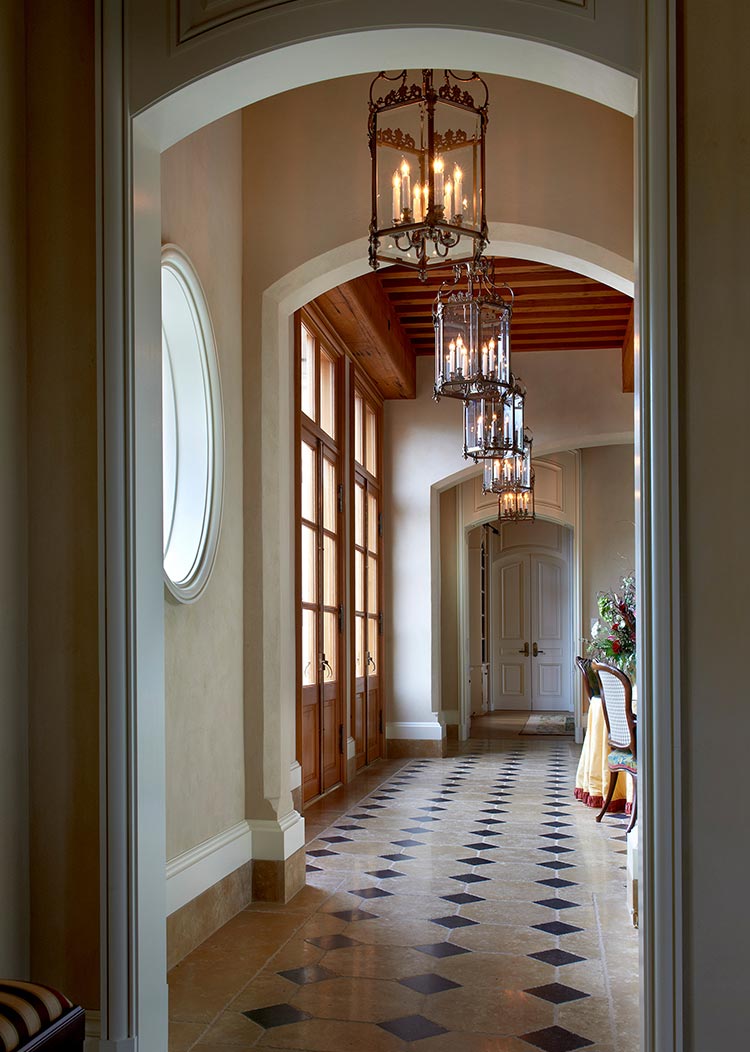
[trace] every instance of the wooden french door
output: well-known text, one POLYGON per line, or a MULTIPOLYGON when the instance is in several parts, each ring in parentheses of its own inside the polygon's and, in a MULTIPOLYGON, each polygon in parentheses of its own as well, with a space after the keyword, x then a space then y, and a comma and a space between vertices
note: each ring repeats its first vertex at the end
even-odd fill
POLYGON ((320 437, 303 428, 301 436, 301 500, 300 533, 301 597, 301 756, 303 802, 307 802, 341 782, 343 735, 341 684, 342 680, 341 634, 343 611, 340 601, 340 540, 341 498, 337 453, 320 437))
POLYGON ((354 659, 355 671, 353 717, 353 732, 357 770, 382 756, 383 725, 381 679, 381 637, 382 629, 380 597, 380 526, 379 489, 358 471, 355 475, 354 528, 355 549, 354 596, 354 659))

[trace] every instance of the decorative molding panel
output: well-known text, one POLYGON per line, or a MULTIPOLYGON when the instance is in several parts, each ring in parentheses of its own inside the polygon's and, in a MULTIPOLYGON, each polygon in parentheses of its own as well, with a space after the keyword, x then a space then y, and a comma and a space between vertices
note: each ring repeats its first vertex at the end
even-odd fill
POLYGON ((596 0, 523 0, 527 3, 532 3, 554 9, 562 10, 566 13, 573 14, 593 19, 596 18, 596 0))
POLYGON ((299 0, 231 0, 177 0, 177 43, 182 44, 200 35, 227 24, 274 8, 285 7, 291 4, 300 4, 299 0))
POLYGON ((534 463, 535 479, 535 501, 538 513, 542 508, 562 514, 564 510, 564 471, 562 466, 552 462, 539 459, 534 463))

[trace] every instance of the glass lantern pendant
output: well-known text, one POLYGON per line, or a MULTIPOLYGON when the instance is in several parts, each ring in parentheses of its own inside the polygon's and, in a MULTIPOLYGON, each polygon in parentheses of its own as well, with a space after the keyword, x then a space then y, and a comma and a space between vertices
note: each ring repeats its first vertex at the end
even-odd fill
POLYGON ((513 454, 523 455, 525 446, 524 409, 526 390, 521 380, 511 375, 509 385, 498 393, 466 400, 464 404, 464 457, 476 460, 498 459, 513 454))
POLYGON ((535 515, 533 473, 530 490, 520 491, 507 491, 500 495, 498 501, 498 522, 523 521, 534 521, 535 515))
POLYGON ((487 84, 475 73, 463 78, 446 69, 436 85, 433 70, 422 69, 421 83, 409 83, 406 69, 392 77, 382 71, 371 83, 368 128, 372 167, 372 211, 369 255, 370 265, 376 270, 381 262, 400 263, 417 269, 423 281, 430 266, 479 258, 488 241, 484 199, 485 169, 485 140, 488 100, 487 84))
POLYGON ((506 286, 496 286, 489 276, 487 260, 480 260, 472 264, 456 265, 453 285, 446 284, 440 289, 433 308, 435 335, 435 377, 434 396, 437 401, 442 397, 473 399, 488 396, 499 398, 510 393, 513 383, 510 371, 510 325, 512 313, 513 292, 506 286), (466 285, 460 286, 462 271, 466 276, 466 285), (501 287, 509 293, 507 300, 501 295, 501 287))
POLYGON ((501 455, 483 459, 483 492, 503 495, 507 492, 523 492, 533 490, 532 450, 533 436, 527 427, 524 431, 522 451, 510 450, 501 455))

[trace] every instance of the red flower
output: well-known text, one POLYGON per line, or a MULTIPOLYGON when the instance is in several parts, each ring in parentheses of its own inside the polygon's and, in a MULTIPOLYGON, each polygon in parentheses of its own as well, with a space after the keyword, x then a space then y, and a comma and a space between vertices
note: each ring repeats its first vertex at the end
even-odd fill
POLYGON ((621 650, 621 643, 616 639, 611 641, 613 653, 618 654, 621 650))

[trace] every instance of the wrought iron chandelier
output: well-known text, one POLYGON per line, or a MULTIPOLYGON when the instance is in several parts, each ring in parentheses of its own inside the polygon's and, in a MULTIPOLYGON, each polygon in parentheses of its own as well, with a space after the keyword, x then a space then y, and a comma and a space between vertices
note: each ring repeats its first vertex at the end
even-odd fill
POLYGON ((498 516, 501 521, 514 521, 533 520, 535 516, 535 504, 534 499, 535 479, 532 463, 532 452, 533 438, 530 431, 527 427, 524 431, 522 452, 508 451, 505 455, 484 459, 483 492, 498 493, 498 516))
POLYGON ((463 78, 446 69, 436 83, 435 70, 422 69, 421 83, 409 83, 407 69, 393 75, 382 72, 371 82, 368 127, 372 169, 372 211, 369 255, 370 265, 376 270, 381 262, 397 262, 417 269, 423 281, 430 266, 479 259, 488 241, 485 211, 485 136, 487 123, 488 91, 486 83, 475 73, 463 78))
POLYGON ((465 400, 489 397, 499 400, 512 391, 514 383, 510 370, 510 323, 512 314, 513 292, 506 286, 497 286, 490 277, 488 261, 479 260, 472 263, 455 265, 453 284, 443 283, 433 307, 435 334, 435 375, 434 398, 453 397, 465 400), (506 299, 500 294, 504 287, 510 296, 506 299), (461 285, 461 274, 465 274, 465 285, 461 285))

